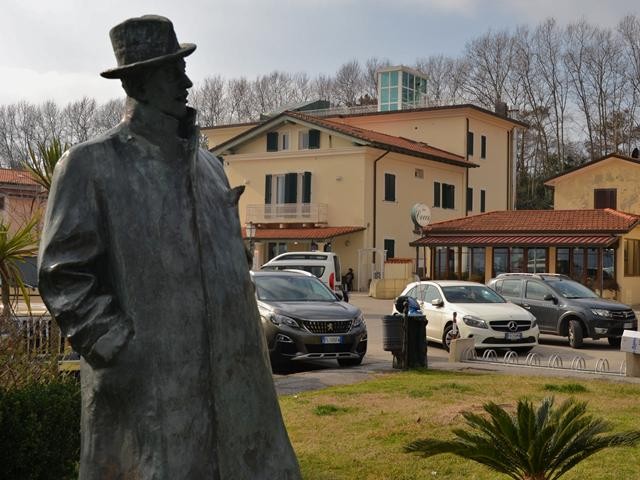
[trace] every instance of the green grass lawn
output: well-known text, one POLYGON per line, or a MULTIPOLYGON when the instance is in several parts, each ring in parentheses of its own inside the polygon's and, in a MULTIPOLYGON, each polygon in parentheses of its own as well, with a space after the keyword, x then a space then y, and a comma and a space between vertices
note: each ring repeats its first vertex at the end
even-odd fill
MULTIPOLYGON (((384 374, 371 381, 281 397, 281 406, 289 434, 300 463, 305 480, 405 480, 436 479, 495 480, 507 478, 473 462, 449 455, 442 455, 426 459, 402 451, 403 446, 414 439, 427 437, 452 438, 451 428, 465 426, 460 412, 467 410, 483 413, 482 405, 489 400, 507 407, 514 406, 518 398, 526 397, 536 404, 546 396, 555 396, 557 404, 570 396, 589 403, 589 413, 606 418, 613 426, 614 431, 640 429, 640 385, 610 382, 596 379, 567 379, 489 374, 456 373, 426 370, 384 374)), ((588 459, 568 473, 562 480, 640 480, 640 447, 608 449, 588 459)))

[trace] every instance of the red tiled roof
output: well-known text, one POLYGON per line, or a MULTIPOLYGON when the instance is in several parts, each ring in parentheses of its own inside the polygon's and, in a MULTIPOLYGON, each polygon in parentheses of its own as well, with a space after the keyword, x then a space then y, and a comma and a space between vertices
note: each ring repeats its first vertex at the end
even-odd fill
POLYGON ((610 246, 618 240, 618 237, 610 235, 439 235, 435 236, 426 236, 410 244, 413 246, 489 246, 493 247, 508 246, 535 247, 540 246, 582 246, 605 247, 610 246))
MULTIPOLYGON (((296 228, 257 228, 254 240, 261 240, 273 239, 284 240, 316 240, 323 241, 334 237, 348 234, 360 231, 365 230, 365 227, 351 226, 341 226, 339 227, 296 228)), ((243 227, 243 238, 247 238, 245 231, 243 227)))
POLYGON ((420 142, 402 137, 394 136, 371 130, 369 130, 339 122, 304 114, 299 112, 286 112, 283 114, 294 118, 365 141, 378 148, 389 149, 396 152, 417 156, 433 160, 465 167, 477 167, 478 165, 468 161, 463 157, 453 153, 434 147, 423 142, 420 142))
POLYGON ((544 233, 550 235, 583 233, 587 234, 600 233, 622 233, 630 231, 640 220, 640 216, 611 209, 597 209, 592 210, 527 210, 497 211, 435 223, 427 227, 423 231, 426 235, 437 234, 463 234, 476 233, 491 234, 498 233, 515 234, 519 233, 531 235, 538 233, 544 233))
POLYGON ((24 170, 8 169, 0 168, 0 184, 5 184, 30 185, 37 185, 32 176, 29 172, 24 170))

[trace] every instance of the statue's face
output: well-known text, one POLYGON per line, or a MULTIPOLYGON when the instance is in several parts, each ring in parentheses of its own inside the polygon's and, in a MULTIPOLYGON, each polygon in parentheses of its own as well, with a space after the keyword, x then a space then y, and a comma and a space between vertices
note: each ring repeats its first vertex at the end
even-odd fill
POLYGON ((187 111, 186 106, 188 93, 187 89, 193 86, 192 82, 188 77, 185 72, 186 65, 183 59, 178 60, 164 64, 155 69, 147 76, 144 87, 144 91, 145 103, 161 111, 166 114, 179 119, 184 117, 187 111))

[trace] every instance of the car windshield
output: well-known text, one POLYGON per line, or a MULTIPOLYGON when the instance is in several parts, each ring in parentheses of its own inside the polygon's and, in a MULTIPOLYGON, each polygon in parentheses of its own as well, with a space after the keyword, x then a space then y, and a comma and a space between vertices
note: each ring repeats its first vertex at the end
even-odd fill
POLYGON ((548 284, 553 288, 561 295, 566 298, 600 298, 594 292, 585 286, 577 282, 570 280, 547 280, 548 284))
POLYGON ((480 285, 465 285, 463 286, 450 286, 442 287, 443 294, 449 303, 505 303, 506 301, 502 297, 492 290, 487 287, 480 285))
POLYGON ((254 278, 256 289, 257 298, 262 301, 296 302, 301 301, 313 301, 334 302, 338 300, 333 293, 320 281, 317 278, 309 276, 276 276, 278 275, 260 276, 256 275, 254 278))

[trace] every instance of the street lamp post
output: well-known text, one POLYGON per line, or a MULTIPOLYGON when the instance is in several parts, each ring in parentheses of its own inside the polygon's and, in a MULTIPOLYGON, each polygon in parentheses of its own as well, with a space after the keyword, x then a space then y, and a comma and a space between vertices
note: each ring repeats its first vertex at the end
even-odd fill
POLYGON ((253 268, 254 250, 254 241, 256 230, 256 225, 252 222, 248 222, 246 225, 246 233, 249 240, 249 250, 251 257, 252 266, 253 268))

